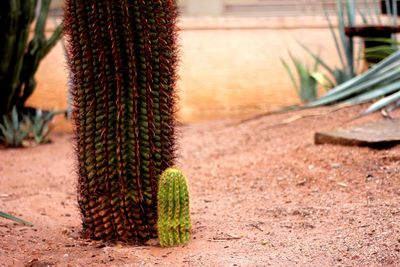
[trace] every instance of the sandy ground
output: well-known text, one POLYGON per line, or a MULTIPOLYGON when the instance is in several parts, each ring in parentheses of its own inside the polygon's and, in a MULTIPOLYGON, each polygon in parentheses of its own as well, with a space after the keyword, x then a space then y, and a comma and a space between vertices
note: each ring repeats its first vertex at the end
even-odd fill
MULTIPOLYGON (((162 249, 156 245, 136 247, 123 244, 108 244, 81 239, 79 235, 80 227, 80 218, 76 204, 76 179, 71 135, 53 135, 53 144, 33 148, 12 150, 0 150, 0 210, 10 212, 34 223, 32 228, 18 225, 0 218, 0 266, 42 266, 39 262, 61 266, 398 266, 400 258, 400 147, 384 150, 326 145, 318 146, 313 144, 314 131, 339 126, 356 115, 360 108, 351 108, 322 116, 299 118, 306 114, 327 111, 324 109, 264 117, 239 124, 234 121, 223 121, 184 125, 180 129, 180 151, 179 164, 190 178, 193 239, 190 244, 184 247, 162 249)), ((363 120, 375 119, 376 115, 363 120)))

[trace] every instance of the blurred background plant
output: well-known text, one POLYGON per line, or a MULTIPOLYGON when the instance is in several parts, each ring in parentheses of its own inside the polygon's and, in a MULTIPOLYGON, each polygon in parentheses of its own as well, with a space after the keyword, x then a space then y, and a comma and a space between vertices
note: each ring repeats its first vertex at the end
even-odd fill
POLYGON ((379 62, 397 51, 400 43, 395 39, 393 38, 368 38, 367 41, 372 41, 379 42, 380 44, 374 47, 365 48, 364 51, 364 60, 368 62, 375 61, 379 62))
POLYGON ((392 109, 397 107, 400 96, 400 51, 396 51, 396 52, 383 60, 377 64, 373 65, 370 69, 363 73, 337 86, 316 100, 307 104, 306 107, 315 107, 337 103, 343 106, 350 106, 364 103, 379 99, 377 102, 372 105, 366 110, 362 112, 362 115, 366 115, 379 110, 387 108, 392 109))
MULTIPOLYGON (((57 26, 52 35, 47 39, 45 35, 45 29, 49 11, 51 0, 7 0, 0 2, 0 91, 0 124, 4 125, 1 132, 4 136, 5 132, 11 133, 11 129, 5 124, 5 120, 11 116, 12 123, 23 124, 27 121, 24 119, 15 120, 15 115, 11 114, 15 108, 19 118, 22 116, 29 116, 36 113, 30 111, 25 105, 26 101, 32 94, 36 87, 35 74, 41 61, 55 45, 62 35, 62 25, 57 26), (31 38, 30 37, 30 29, 35 29, 31 38)), ((18 133, 24 127, 20 126, 12 125, 13 133, 18 133)), ((2 136, 1 139, 6 145, 10 145, 6 140, 10 137, 2 136)), ((25 133, 14 137, 14 141, 19 141, 25 133)), ((13 146, 18 143, 12 142, 13 146)))
POLYGON ((3 115, 2 124, 0 124, 0 133, 1 131, 0 140, 7 147, 23 147, 23 142, 27 137, 30 131, 29 130, 28 124, 26 119, 20 120, 15 105, 11 113, 6 115, 3 115))
POLYGON ((337 30, 330 17, 325 13, 341 65, 340 67, 332 67, 308 47, 299 42, 300 46, 313 58, 317 67, 321 65, 322 71, 314 70, 313 75, 309 75, 317 84, 311 83, 303 77, 307 76, 304 71, 298 71, 299 67, 306 65, 297 60, 294 64, 297 71, 297 80, 294 76, 287 63, 284 64, 291 80, 298 81, 300 85, 296 89, 301 88, 305 93, 300 94, 301 102, 309 102, 303 107, 316 107, 338 103, 342 105, 354 105, 379 99, 380 100, 361 114, 365 115, 390 106, 390 110, 395 108, 400 100, 400 83, 399 67, 400 57, 396 34, 399 30, 397 15, 397 1, 384 0, 380 6, 384 6, 386 10, 378 10, 379 5, 370 7, 368 2, 361 1, 365 8, 359 10, 356 0, 336 0, 337 30), (320 97, 316 96, 315 99, 306 101, 302 96, 314 94, 318 86, 330 89, 326 94, 320 97), (389 14, 385 19, 381 14, 385 12, 389 14), (355 37, 360 37, 357 44, 355 37), (361 26, 357 21, 361 19, 361 26))
POLYGON ((291 60, 291 62, 294 67, 295 72, 293 72, 290 66, 290 63, 283 59, 281 59, 282 63, 287 71, 288 74, 296 91, 298 96, 303 103, 305 103, 316 100, 318 93, 318 81, 315 77, 317 73, 319 65, 319 61, 315 60, 314 64, 312 69, 310 69, 309 65, 296 58, 289 52, 289 56, 291 60))
POLYGON ((49 135, 52 129, 51 123, 55 115, 59 114, 58 113, 50 111, 35 110, 35 114, 25 115, 22 116, 18 114, 16 107, 14 106, 11 113, 3 116, 2 121, 4 122, 0 126, 0 140, 4 146, 9 147, 20 147, 32 145, 32 140, 34 144, 42 144, 49 143, 50 141, 49 135))
POLYGON ((31 136, 37 145, 38 144, 42 144, 49 143, 50 141, 49 135, 52 129, 52 127, 51 123, 54 117, 57 113, 56 112, 48 111, 37 110, 37 111, 34 116, 27 116, 26 119, 29 123, 31 131, 31 136))

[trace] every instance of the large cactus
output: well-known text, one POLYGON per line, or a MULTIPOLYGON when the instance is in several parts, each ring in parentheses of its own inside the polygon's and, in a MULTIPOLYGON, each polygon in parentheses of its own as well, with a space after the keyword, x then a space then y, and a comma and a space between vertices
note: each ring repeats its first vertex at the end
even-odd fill
POLYGON ((187 180, 183 173, 179 169, 169 168, 161 176, 159 184, 158 197, 158 234, 161 246, 165 247, 186 244, 189 240, 191 227, 189 195, 187 180))
POLYGON ((177 15, 175 0, 66 0, 65 27, 69 42, 69 59, 73 78, 74 112, 76 130, 79 180, 78 185, 78 201, 83 217, 83 228, 85 236, 96 239, 141 242, 156 236, 158 179, 162 171, 173 165, 174 157, 174 117, 175 97, 174 90, 176 62, 176 30, 175 22, 177 15))
POLYGON ((1 0, 0 3, 0 118, 11 111, 14 105, 21 109, 28 98, 33 92, 36 86, 36 82, 34 76, 39 66, 40 62, 61 37, 61 26, 58 26, 50 38, 46 40, 45 33, 45 26, 51 0, 44 0, 40 1, 34 0, 1 0), (35 22, 34 35, 30 40, 29 35, 31 28, 35 22), (35 12, 40 2, 41 3, 38 15, 35 21, 35 12))

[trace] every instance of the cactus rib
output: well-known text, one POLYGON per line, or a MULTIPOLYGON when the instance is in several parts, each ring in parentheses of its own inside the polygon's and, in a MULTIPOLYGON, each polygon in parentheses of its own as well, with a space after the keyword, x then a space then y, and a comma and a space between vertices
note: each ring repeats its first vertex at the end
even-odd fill
POLYGON ((65 19, 64 23, 68 39, 69 64, 73 74, 76 132, 79 175, 78 198, 83 218, 83 229, 86 236, 94 239, 142 242, 157 235, 157 193, 159 176, 163 170, 173 165, 175 147, 173 142, 174 110, 175 96, 173 82, 176 70, 175 21, 169 24, 164 18, 168 12, 176 15, 176 7, 174 1, 114 0, 103 1, 87 0, 66 0, 65 19))
POLYGON ((173 168, 169 168, 161 175, 158 194, 158 234, 161 246, 165 247, 185 244, 189 241, 190 237, 191 223, 190 218, 189 195, 187 183, 187 179, 179 169, 173 168))

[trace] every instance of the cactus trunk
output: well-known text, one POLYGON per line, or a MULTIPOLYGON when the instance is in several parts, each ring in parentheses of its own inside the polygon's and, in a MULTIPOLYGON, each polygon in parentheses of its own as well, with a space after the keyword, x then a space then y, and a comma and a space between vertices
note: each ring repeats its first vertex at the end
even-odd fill
POLYGON ((78 164, 78 200, 83 218, 83 229, 86 237, 105 240, 122 240, 141 242, 156 236, 157 208, 157 194, 159 175, 167 168, 173 165, 174 157, 174 132, 176 49, 175 43, 176 35, 175 23, 177 12, 175 0, 108 0, 104 1, 86 0, 66 0, 65 27, 69 43, 68 52, 73 79, 74 113, 76 129, 78 164))

